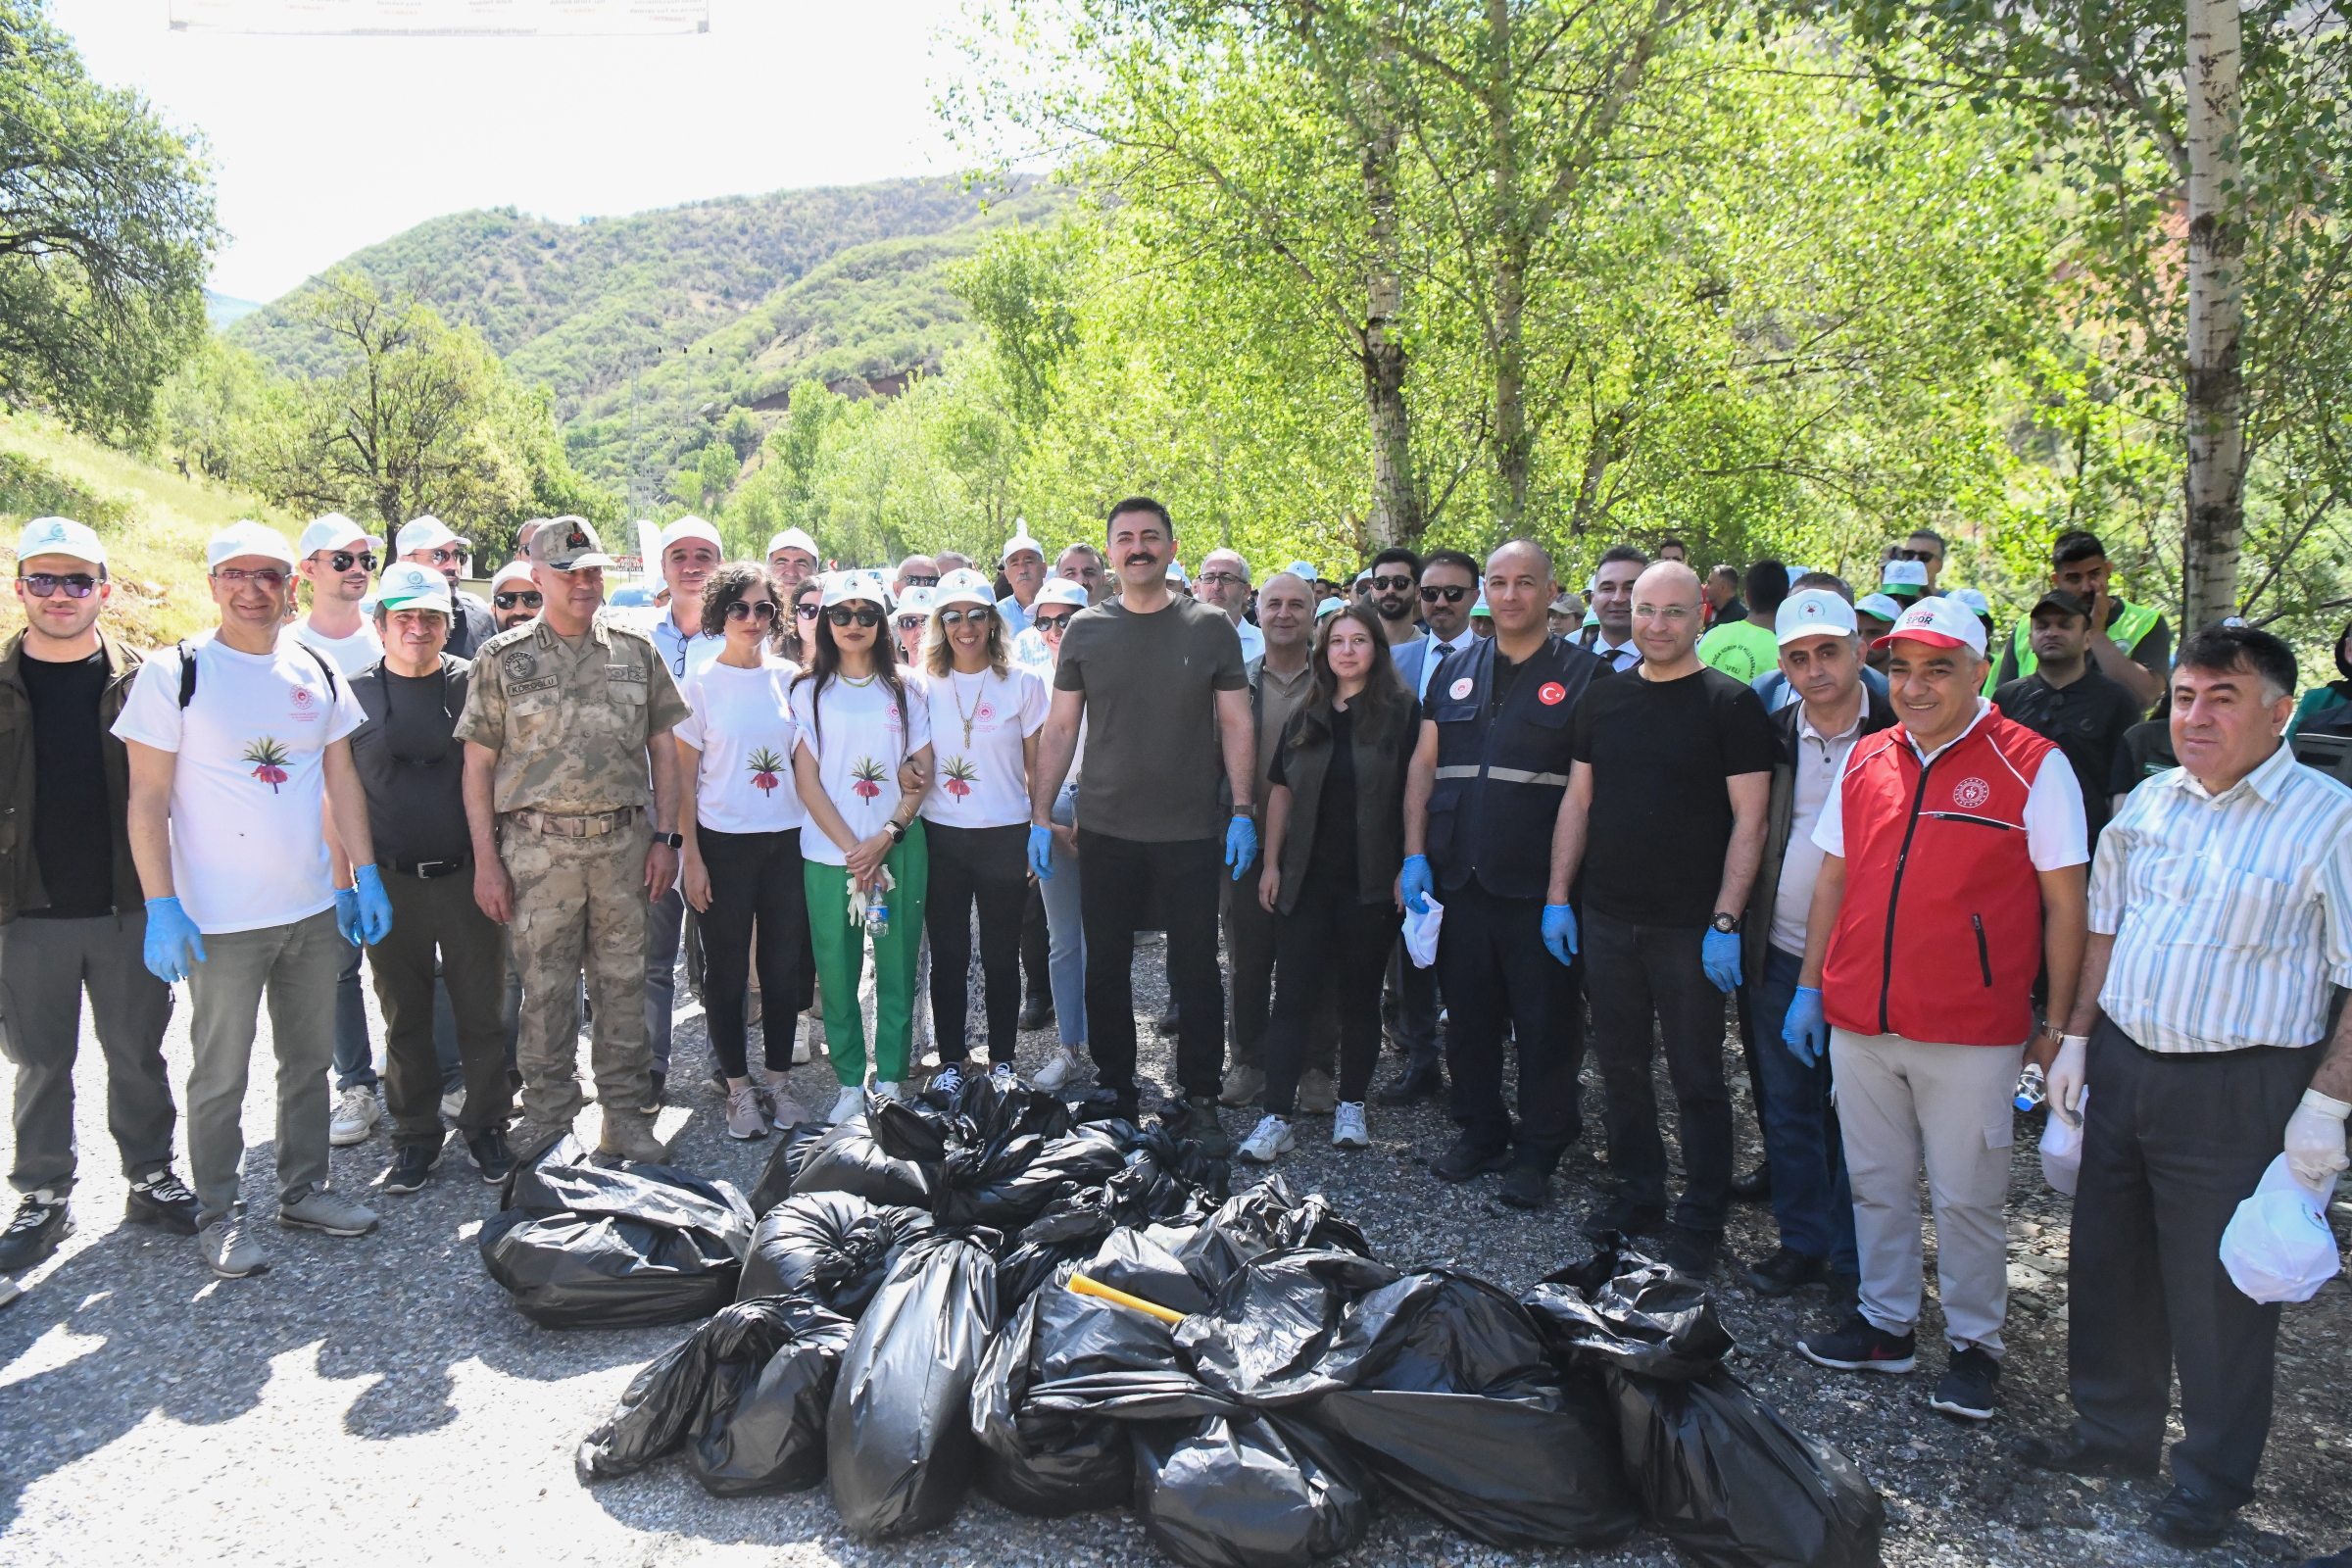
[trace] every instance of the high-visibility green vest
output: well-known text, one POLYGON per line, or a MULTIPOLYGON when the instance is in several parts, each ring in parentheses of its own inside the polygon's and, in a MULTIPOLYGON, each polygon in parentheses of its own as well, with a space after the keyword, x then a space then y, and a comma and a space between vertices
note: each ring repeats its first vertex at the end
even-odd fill
MULTIPOLYGON (((2129 656, 2136 646, 2155 626, 2161 617, 2156 608, 2122 602, 2122 612, 2110 628, 2109 635, 2129 656)), ((2031 646, 2031 614, 2019 618, 2013 629, 2013 654, 2016 665, 2016 678, 2022 679, 2034 673, 2037 662, 2031 646)))

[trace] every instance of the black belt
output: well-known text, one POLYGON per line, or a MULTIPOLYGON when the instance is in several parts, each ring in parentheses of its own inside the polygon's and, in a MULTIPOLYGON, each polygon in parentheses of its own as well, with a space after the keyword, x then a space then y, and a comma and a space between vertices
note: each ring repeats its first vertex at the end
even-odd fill
POLYGON ((448 859, 420 859, 414 858, 396 858, 392 862, 379 862, 379 869, 426 880, 457 874, 470 868, 470 860, 466 858, 448 859))

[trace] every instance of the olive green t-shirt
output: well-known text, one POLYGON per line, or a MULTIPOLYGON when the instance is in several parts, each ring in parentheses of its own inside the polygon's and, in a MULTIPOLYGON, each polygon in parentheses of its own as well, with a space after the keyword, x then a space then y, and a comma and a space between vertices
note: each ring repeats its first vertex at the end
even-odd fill
POLYGON ((1220 611, 1179 595, 1159 612, 1139 614, 1112 601, 1082 611, 1070 621, 1055 671, 1055 688, 1085 693, 1087 730, 1085 771, 1077 802, 1077 825, 1089 831, 1145 843, 1221 838, 1230 812, 1218 794, 1224 771, 1214 693, 1246 689, 1245 663, 1235 626, 1220 611))

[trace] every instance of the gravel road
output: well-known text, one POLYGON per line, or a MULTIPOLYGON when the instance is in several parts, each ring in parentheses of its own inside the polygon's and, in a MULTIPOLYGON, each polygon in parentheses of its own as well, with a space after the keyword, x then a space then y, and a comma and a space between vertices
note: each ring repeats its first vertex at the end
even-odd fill
MULTIPOLYGON (((525 1322, 483 1273, 472 1238, 496 1201, 456 1150, 421 1195, 372 1200, 385 1218, 377 1235, 346 1242, 275 1228, 269 1144, 249 1150, 247 1187, 273 1267, 256 1280, 216 1283, 187 1240, 117 1224, 124 1192, 104 1128, 103 1069, 86 1038, 77 1081, 84 1176, 74 1203, 78 1231, 0 1315, 0 1561, 12 1565, 233 1558, 257 1565, 365 1560, 614 1564, 845 1562, 934 1567, 1160 1562, 1130 1516, 1114 1512, 1041 1525, 974 1497, 949 1532, 876 1550, 844 1537, 821 1491, 774 1498, 714 1500, 672 1463, 590 1490, 573 1480, 570 1452, 642 1364, 684 1331, 550 1332, 525 1322)), ((1938 1356, 1910 1379, 1864 1379, 1817 1371, 1789 1347, 1825 1314, 1819 1290, 1764 1303, 1717 1275, 1726 1319, 1744 1348, 1735 1366, 1797 1424, 1845 1448, 1889 1497, 1888 1564, 2150 1565, 2291 1562, 2352 1542, 2352 1294, 2340 1279, 2285 1318, 2278 1412, 2259 1498, 2221 1549, 2177 1553, 2141 1529, 2162 1483, 2079 1482, 2027 1471, 2006 1453, 2010 1437, 2063 1422, 2067 1201, 2043 1188, 2022 1120, 2012 1196, 2013 1303, 2003 1415, 1985 1430, 1954 1425, 1926 1408, 1938 1356)), ((1392 1262, 1446 1261, 1516 1290, 1584 1251, 1575 1225, 1599 1200, 1597 1152, 1574 1151, 1550 1210, 1531 1217, 1498 1205, 1492 1178, 1455 1190, 1425 1173, 1451 1131, 1435 1109, 1374 1109, 1372 1151, 1343 1155, 1325 1146, 1329 1123, 1309 1120, 1284 1169, 1301 1190, 1322 1189, 1392 1262)), ((752 1188, 767 1149, 725 1139, 717 1096, 692 1078, 707 1050, 699 1015, 678 1025, 673 1103, 661 1126, 681 1165, 752 1188)), ((1393 1503, 1351 1563, 1468 1564, 1509 1560, 1666 1565, 1679 1559, 1653 1535, 1609 1553, 1503 1553, 1477 1546, 1405 1504, 1393 1503)), ((380 1178, 389 1150, 382 1134, 335 1154, 334 1185, 364 1197, 380 1178)), ((1736 1219, 1729 1250, 1754 1260, 1774 1243, 1769 1212, 1748 1208, 1736 1219)), ((1138 996, 1148 1015, 1165 995, 1157 947, 1138 952, 1138 996)), ((250 1136, 270 1131, 266 1034, 245 1121, 250 1136)), ((798 1096, 813 1108, 830 1102, 823 1062, 795 1073, 798 1096)), ((168 1047, 176 1083, 188 1066, 184 1003, 168 1047)), ((1145 1026, 1146 1070, 1166 1073, 1170 1047, 1145 1026)), ((1742 1170, 1759 1157, 1741 1086, 1742 1170)), ((1588 1065, 1586 1125, 1598 1129, 1597 1091, 1588 1065)), ((1043 1034, 1024 1041, 1023 1062, 1042 1060, 1043 1034)), ((1933 1299, 1922 1347, 1939 1343, 1933 1299)))

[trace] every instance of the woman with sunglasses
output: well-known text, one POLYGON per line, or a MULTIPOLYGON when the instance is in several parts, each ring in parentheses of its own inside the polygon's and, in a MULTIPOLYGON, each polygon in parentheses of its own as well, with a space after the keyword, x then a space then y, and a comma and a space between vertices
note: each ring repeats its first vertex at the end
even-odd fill
POLYGON ((771 636, 771 645, 778 654, 798 668, 806 668, 813 646, 815 622, 822 612, 821 604, 823 583, 821 575, 811 577, 791 589, 791 616, 779 615, 778 624, 771 636))
POLYGON ((935 591, 923 667, 938 772, 922 807, 930 864, 925 921, 935 957, 931 981, 934 1031, 943 1067, 934 1085, 952 1092, 960 1082, 967 1056, 967 992, 973 909, 977 905, 991 1071, 1012 1073, 1021 992, 1019 943, 1027 887, 1028 778, 1050 699, 1036 672, 1008 663, 1009 633, 986 578, 969 569, 947 572, 935 591))
POLYGON ((750 971, 757 966, 763 997, 789 999, 803 990, 808 912, 800 834, 808 816, 789 772, 797 736, 789 703, 794 667, 766 647, 782 595, 764 565, 737 564, 720 567, 706 584, 699 613, 703 634, 722 640, 719 653, 689 681, 684 692, 693 713, 672 732, 681 754, 682 894, 697 915, 706 963, 704 991, 708 1031, 726 1085, 726 1133, 739 1141, 762 1138, 773 1125, 808 1119, 783 1088, 795 1046, 786 1010, 776 1009, 788 1027, 763 1032, 763 1071, 749 1064, 745 1000, 750 971))
POLYGON ((899 663, 909 669, 921 668, 922 651, 933 608, 933 586, 913 584, 901 593, 893 614, 893 625, 899 663))
POLYGON ((913 1006, 927 875, 926 832, 916 813, 923 792, 899 785, 901 765, 912 758, 928 767, 931 750, 929 710, 921 684, 902 681, 888 629, 890 594, 878 572, 845 571, 825 575, 807 666, 791 684, 797 789, 809 816, 801 836, 808 916, 822 997, 829 1057, 842 1088, 829 1119, 838 1122, 858 1112, 864 1103, 865 1043, 858 998, 866 936, 872 930, 876 973, 875 1094, 898 1099, 909 1062, 913 1006), (865 912, 856 925, 850 920, 854 906, 865 912), (887 924, 872 917, 886 907, 887 924))
MULTIPOLYGON (((1084 992, 1085 963, 1075 814, 1086 742, 1086 721, 1083 715, 1072 762, 1052 813, 1052 876, 1039 884, 1049 930, 1048 971, 1059 1039, 1052 1058, 1033 1076, 1036 1086, 1056 1093, 1082 1083, 1090 1069, 1084 992)), ((1038 672, 1041 682, 1050 685, 1052 667, 1057 662, 1070 620, 1091 604, 1084 584, 1057 576, 1044 584, 1032 606, 1031 627, 1022 637, 1039 639, 1046 651, 1045 667, 1038 672)))
POLYGON ((1403 902, 1396 882, 1403 861, 1402 806, 1407 763, 1419 734, 1420 709, 1396 673, 1376 610, 1351 603, 1325 619, 1318 631, 1309 695, 1284 728, 1269 773, 1265 846, 1258 894, 1262 907, 1275 914, 1276 995, 1265 1038, 1266 1114, 1238 1152, 1245 1159, 1267 1164, 1295 1146, 1291 1125, 1311 1017, 1328 979, 1338 1002, 1341 1074, 1332 1144, 1345 1150, 1369 1147, 1365 1101, 1381 1044, 1380 1000, 1388 959, 1400 927, 1403 902))

